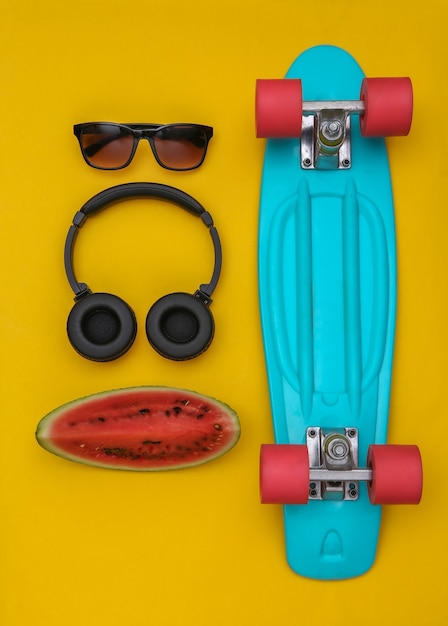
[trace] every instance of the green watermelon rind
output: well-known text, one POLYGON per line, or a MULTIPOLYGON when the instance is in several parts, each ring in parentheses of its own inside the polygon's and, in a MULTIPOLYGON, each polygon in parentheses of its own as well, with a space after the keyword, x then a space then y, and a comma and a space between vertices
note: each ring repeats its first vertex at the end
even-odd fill
POLYGON ((214 397, 202 394, 198 392, 186 389, 167 386, 136 386, 103 391, 81 397, 63 404, 51 411, 40 420, 36 428, 35 437, 40 446, 47 451, 61 458, 84 465, 108 469, 130 471, 145 472, 170 471, 192 467, 204 464, 219 458, 231 450, 239 441, 241 430, 239 419, 235 410, 229 405, 214 397), (215 453, 209 455, 205 458, 198 458, 181 463, 160 467, 155 466, 141 467, 136 467, 131 464, 115 465, 111 462, 105 462, 83 458, 61 449, 51 441, 50 434, 51 426, 68 410, 86 405, 91 401, 103 398, 111 398, 134 393, 143 395, 149 392, 159 392, 164 391, 177 395, 187 395, 216 406, 226 417, 228 423, 232 428, 232 437, 226 446, 217 449, 215 453))

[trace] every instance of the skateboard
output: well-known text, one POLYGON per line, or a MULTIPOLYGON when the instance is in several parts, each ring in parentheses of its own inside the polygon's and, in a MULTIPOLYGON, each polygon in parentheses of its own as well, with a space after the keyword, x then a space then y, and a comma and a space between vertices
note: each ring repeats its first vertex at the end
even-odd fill
POLYGON ((422 493, 422 463, 418 446, 386 444, 396 311, 396 262, 394 208, 385 136, 407 136, 411 127, 413 98, 410 78, 366 78, 357 62, 344 50, 331 46, 317 46, 302 53, 292 64, 285 78, 256 80, 256 136, 266 139, 260 198, 258 251, 260 312, 275 442, 261 445, 260 466, 261 502, 283 505, 287 561, 294 572, 313 579, 336 580, 358 576, 369 570, 376 557, 382 504, 418 504, 422 493))

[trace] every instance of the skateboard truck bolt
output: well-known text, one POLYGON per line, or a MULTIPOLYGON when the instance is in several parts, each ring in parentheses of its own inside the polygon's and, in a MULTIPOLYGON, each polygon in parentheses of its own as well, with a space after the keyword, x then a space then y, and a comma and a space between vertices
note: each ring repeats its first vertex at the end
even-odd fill
POLYGON ((326 149, 330 152, 335 149, 337 151, 344 137, 344 131, 343 124, 338 120, 331 120, 329 121, 325 121, 321 124, 319 138, 322 149, 326 149))
POLYGON ((364 101, 303 101, 302 120, 301 151, 301 164, 304 169, 348 169, 351 165, 351 115, 364 113, 364 101))
POLYGON ((310 483, 309 498, 315 500, 357 500, 359 492, 358 481, 370 481, 372 477, 372 469, 358 468, 358 431, 354 428, 337 429, 328 433, 319 427, 307 428, 306 436, 310 463, 310 469, 309 473, 310 483))
POLYGON ((349 453, 349 447, 346 443, 342 438, 338 438, 331 441, 326 447, 326 452, 331 459, 338 461, 347 458, 349 453))

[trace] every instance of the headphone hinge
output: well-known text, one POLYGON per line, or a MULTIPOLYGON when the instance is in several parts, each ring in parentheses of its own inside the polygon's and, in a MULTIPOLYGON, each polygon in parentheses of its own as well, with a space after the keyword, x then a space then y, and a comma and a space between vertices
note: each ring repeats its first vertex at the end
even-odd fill
POLYGON ((200 216, 204 224, 209 228, 213 226, 213 219, 211 215, 208 211, 204 211, 200 216))
POLYGON ((212 302, 212 300, 210 296, 200 289, 198 289, 194 294, 194 296, 201 300, 204 305, 209 306, 212 302))
POLYGON ((75 295, 74 301, 77 302, 80 300, 84 297, 91 294, 92 292, 88 286, 84 283, 79 283, 79 290, 75 295))
POLYGON ((77 211, 72 221, 72 223, 75 227, 79 228, 83 225, 87 218, 87 215, 81 210, 77 211))

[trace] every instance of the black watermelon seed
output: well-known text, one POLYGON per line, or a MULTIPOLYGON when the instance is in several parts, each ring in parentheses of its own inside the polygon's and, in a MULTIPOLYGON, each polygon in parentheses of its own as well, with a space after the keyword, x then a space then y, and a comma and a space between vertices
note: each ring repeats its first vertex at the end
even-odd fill
POLYGON ((204 417, 204 413, 201 413, 197 415, 196 418, 197 420, 198 418, 198 420, 203 418, 204 417))
POLYGON ((183 411, 183 409, 182 408, 178 406, 174 406, 172 410, 173 410, 176 415, 177 415, 183 411))
POLYGON ((143 408, 139 410, 139 414, 143 415, 149 413, 150 413, 150 409, 148 408, 143 408))
POLYGON ((127 455, 128 457, 128 452, 126 448, 121 448, 118 447, 114 448, 104 448, 103 450, 105 454, 110 456, 111 455, 117 456, 121 458, 126 458, 127 455))

